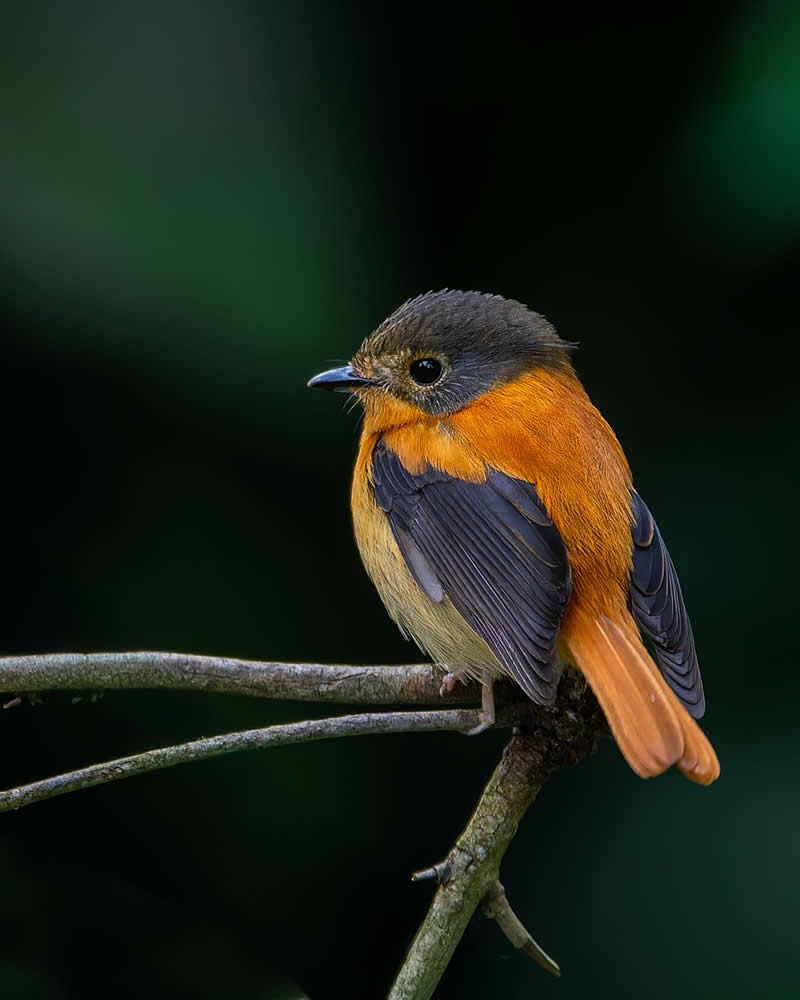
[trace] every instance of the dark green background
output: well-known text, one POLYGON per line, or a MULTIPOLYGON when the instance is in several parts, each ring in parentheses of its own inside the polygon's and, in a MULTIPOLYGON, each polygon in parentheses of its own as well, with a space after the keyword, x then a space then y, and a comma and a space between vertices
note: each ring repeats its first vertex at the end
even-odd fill
MULTIPOLYGON (((367 582, 351 540, 347 495, 357 424, 337 399, 305 391, 308 376, 348 354, 383 316, 415 292, 447 286, 497 292, 527 301, 580 344, 578 371, 625 446, 638 484, 669 542, 693 617, 709 700, 705 726, 722 759, 721 781, 703 790, 672 774, 646 784, 633 777, 612 744, 547 787, 510 849, 502 873, 515 907, 565 971, 557 982, 514 952, 491 923, 472 922, 438 997, 797 997, 800 987, 796 940, 800 889, 796 651, 796 347, 800 261, 800 13, 792 2, 670 6, 668 13, 593 5, 452 7, 194 2, 3 5, 0 75, 0 416, 3 461, 1 651, 166 649, 262 658, 367 663, 414 659, 367 582)), ((379 998, 431 896, 407 875, 444 855, 503 746, 501 732, 470 740, 456 735, 388 737, 286 749, 198 764, 53 801, 0 819, 0 995, 51 999, 88 997, 379 998)), ((98 760, 202 735, 308 716, 319 708, 189 694, 111 693, 95 704, 60 695, 0 715, 2 781, 6 786, 98 760)))

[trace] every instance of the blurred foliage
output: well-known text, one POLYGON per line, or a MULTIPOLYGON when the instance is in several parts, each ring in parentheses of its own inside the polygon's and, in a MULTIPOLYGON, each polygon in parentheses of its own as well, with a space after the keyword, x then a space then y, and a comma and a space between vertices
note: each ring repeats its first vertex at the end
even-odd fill
MULTIPOLYGON (((363 573, 351 538, 346 496, 356 428, 336 400, 305 393, 304 380, 334 359, 345 358, 377 321, 407 297, 430 287, 473 287, 517 297, 551 317, 566 338, 582 342, 577 365, 594 399, 620 434, 641 489, 667 536, 693 616, 710 701, 706 727, 722 757, 723 779, 703 791, 673 775, 644 785, 631 775, 612 746, 546 788, 511 849, 503 874, 512 902, 565 972, 556 983, 515 955, 493 926, 475 920, 438 993, 442 997, 797 996, 800 983, 791 945, 799 893, 797 675, 784 625, 795 612, 793 535, 782 518, 797 507, 795 357, 800 236, 800 16, 789 0, 716 9, 677 4, 664 11, 495 4, 471 17, 432 4, 391 8, 234 2, 30 3, 2 9, 6 53, 0 67, 0 417, 4 431, 2 651, 159 648, 277 659, 382 662, 416 657, 389 622, 363 573)), ((502 733, 473 740, 447 736, 398 737, 291 748, 193 766, 39 805, 0 822, 0 863, 6 900, 0 920, 0 996, 33 998, 138 997, 379 997, 426 906, 427 890, 408 884, 408 873, 443 856, 501 750, 502 733)), ((92 704, 57 695, 0 716, 3 785, 155 745, 327 711, 219 697, 120 692, 92 704)))
POLYGON ((703 99, 686 124, 688 188, 708 214, 714 237, 737 239, 742 255, 769 255, 778 244, 795 241, 800 223, 800 64, 797 45, 800 38, 800 6, 787 0, 774 0, 751 7, 736 25, 703 99))

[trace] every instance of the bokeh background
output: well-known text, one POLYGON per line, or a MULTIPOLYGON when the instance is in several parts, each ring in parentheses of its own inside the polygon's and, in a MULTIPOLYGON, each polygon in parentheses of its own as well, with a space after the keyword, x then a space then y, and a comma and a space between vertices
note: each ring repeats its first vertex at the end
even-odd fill
MULTIPOLYGON (((513 904, 565 972, 557 982, 515 953, 491 923, 473 921, 437 997, 798 997, 796 941, 800 892, 796 643, 796 372, 800 262, 800 13, 791 0, 659 8, 494 3, 473 11, 435 3, 374 6, 229 2, 29 3, 3 5, 0 73, 0 417, 3 457, 0 652, 163 649, 259 658, 364 663, 414 659, 369 586, 352 543, 347 498, 357 423, 339 399, 305 391, 308 376, 348 354, 381 318, 413 293, 444 286, 494 291, 529 302, 581 346, 576 363, 593 398, 616 429, 677 562, 695 626, 710 704, 705 725, 722 758, 722 780, 705 791, 672 774, 645 784, 631 775, 612 744, 547 786, 511 847, 502 871, 513 904)), ((33 998, 379 998, 428 904, 430 889, 410 885, 407 873, 444 855, 502 749, 501 732, 470 740, 454 735, 373 738, 278 750, 189 766, 48 802, 0 819, 0 996, 33 998)), ((212 733, 321 714, 326 709, 207 695, 111 692, 95 703, 59 694, 0 715, 0 769, 5 787, 91 762, 212 733)))

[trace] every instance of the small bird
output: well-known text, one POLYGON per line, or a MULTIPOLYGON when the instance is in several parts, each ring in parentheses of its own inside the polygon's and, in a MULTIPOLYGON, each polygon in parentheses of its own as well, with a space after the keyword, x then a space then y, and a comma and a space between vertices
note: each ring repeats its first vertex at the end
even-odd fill
POLYGON ((392 618, 432 659, 449 671, 446 688, 457 678, 483 682, 481 729, 494 722, 493 678, 508 676, 538 705, 553 704, 564 665, 576 666, 589 681, 627 764, 641 777, 657 776, 674 764, 691 780, 707 786, 720 775, 716 754, 695 720, 703 716, 705 701, 692 630, 676 572, 653 516, 633 486, 628 463, 613 431, 589 399, 570 362, 572 348, 544 317, 517 301, 483 293, 446 290, 419 295, 399 307, 366 338, 349 365, 317 374, 307 385, 353 392, 364 408, 364 421, 350 495, 355 535, 364 565, 392 618), (654 659, 643 645, 642 635, 651 641, 654 659))

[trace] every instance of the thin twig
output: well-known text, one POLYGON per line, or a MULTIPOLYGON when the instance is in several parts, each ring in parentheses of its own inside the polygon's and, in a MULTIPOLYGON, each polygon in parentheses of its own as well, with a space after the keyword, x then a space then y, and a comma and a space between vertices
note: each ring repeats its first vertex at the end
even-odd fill
POLYGON ((444 861, 424 869, 414 872, 411 877, 411 881, 415 883, 432 880, 440 884, 449 879, 451 870, 449 860, 445 859, 444 861))
MULTIPOLYGON (((249 661, 237 659, 164 652, 124 652, 120 653, 60 653, 0 658, 0 692, 17 693, 52 690, 150 689, 196 690, 288 700, 378 705, 383 704, 441 705, 442 670, 430 664, 358 666, 249 661)), ((460 684, 445 697, 449 704, 474 703, 480 691, 460 684)))
MULTIPOLYGON (((465 731, 476 724, 478 713, 473 710, 456 709, 423 712, 367 713, 280 725, 204 738, 105 762, 0 792, 0 812, 10 811, 70 792, 185 763, 242 751, 343 737, 412 732, 465 731)), ((513 725, 513 718, 510 713, 500 724, 513 725)))
POLYGON ((535 941, 511 907, 506 896, 504 886, 497 880, 482 901, 482 912, 488 917, 495 920, 502 931, 514 948, 522 950, 543 967, 557 977, 561 975, 560 966, 535 941))

